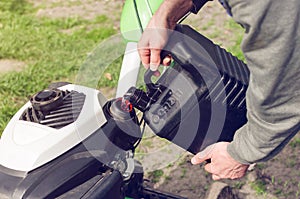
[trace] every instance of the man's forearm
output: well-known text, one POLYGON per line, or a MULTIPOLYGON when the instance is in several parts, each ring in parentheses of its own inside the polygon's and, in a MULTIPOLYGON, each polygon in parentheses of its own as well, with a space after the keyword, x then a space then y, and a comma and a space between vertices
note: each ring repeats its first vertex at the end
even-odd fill
POLYGON ((193 8, 193 1, 191 0, 165 0, 161 5, 154 15, 153 17, 158 19, 168 21, 166 22, 172 26, 175 26, 178 21, 179 20, 193 8))

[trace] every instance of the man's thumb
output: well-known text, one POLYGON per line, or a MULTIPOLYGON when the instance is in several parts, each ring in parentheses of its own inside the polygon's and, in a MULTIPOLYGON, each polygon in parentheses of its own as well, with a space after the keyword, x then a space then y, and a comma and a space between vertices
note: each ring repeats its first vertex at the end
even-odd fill
POLYGON ((202 151, 198 153, 191 159, 191 163, 194 164, 199 164, 205 161, 206 160, 211 159, 212 155, 213 147, 214 149, 215 144, 211 144, 213 145, 210 145, 207 147, 202 151))

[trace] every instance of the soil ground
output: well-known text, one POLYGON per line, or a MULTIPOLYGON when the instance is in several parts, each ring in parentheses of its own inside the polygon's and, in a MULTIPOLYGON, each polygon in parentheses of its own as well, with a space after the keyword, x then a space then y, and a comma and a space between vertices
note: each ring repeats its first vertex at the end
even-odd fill
POLYGON ((5 59, 0 59, 0 74, 3 73, 9 72, 12 71, 21 71, 26 65, 26 63, 15 60, 5 59))
MULTIPOLYGON (((260 163, 256 165, 253 171, 250 171, 246 177, 240 180, 233 181, 225 180, 222 181, 231 187, 236 198, 300 198, 300 141, 298 134, 277 157, 265 163, 260 163)), ((203 170, 200 166, 192 166, 190 160, 192 156, 186 153, 181 160, 167 168, 162 169, 162 173, 157 177, 150 173, 147 175, 157 188, 192 199, 202 198, 206 198, 213 182, 210 175, 203 170)), ((111 18, 117 28, 123 1, 119 0, 71 0, 67 1, 61 0, 30 0, 38 9, 36 15, 39 17, 68 17, 75 16, 90 19, 100 15, 105 15, 111 18)), ((232 33, 225 27, 224 22, 228 17, 223 9, 216 2, 209 3, 201 13, 195 16, 190 16, 187 22, 193 24, 198 30, 202 31, 207 35, 218 33, 219 37, 215 38, 216 42, 222 44, 224 47, 232 45, 231 35, 232 33), (206 25, 204 29, 203 23, 206 25)), ((13 60, 2 60, 0 63, 0 72, 5 72, 8 70, 21 70, 27 64, 13 60)), ((111 92, 108 88, 107 92, 111 92)))

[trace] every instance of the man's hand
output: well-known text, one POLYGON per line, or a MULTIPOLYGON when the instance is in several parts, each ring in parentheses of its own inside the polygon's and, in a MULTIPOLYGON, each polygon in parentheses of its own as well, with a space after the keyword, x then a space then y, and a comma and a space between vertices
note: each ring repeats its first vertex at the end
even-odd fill
POLYGON ((226 179, 224 178, 235 179, 240 178, 244 176, 249 166, 249 165, 242 164, 233 159, 228 153, 227 151, 227 147, 229 143, 230 142, 219 142, 217 143, 209 146, 202 151, 195 155, 191 160, 192 164, 199 164, 208 160, 211 161, 205 165, 205 170, 212 174, 212 178, 215 180, 226 179))
POLYGON ((166 44, 168 40, 170 34, 175 27, 178 20, 184 16, 187 12, 191 10, 193 4, 192 0, 164 0, 159 8, 152 17, 143 33, 141 38, 138 44, 138 51, 141 58, 142 63, 145 68, 149 68, 153 71, 157 71, 155 75, 159 76, 158 68, 161 63, 166 66, 170 65, 171 59, 168 55, 162 62, 160 55, 162 50, 166 44))
POLYGON ((169 34, 171 33, 175 26, 175 24, 169 24, 168 22, 159 20, 155 17, 153 17, 150 21, 141 38, 138 44, 138 51, 141 58, 142 63, 147 70, 150 66, 151 71, 157 71, 158 68, 161 63, 166 66, 170 65, 171 57, 166 57, 162 62, 160 55, 162 50, 166 44, 168 40, 169 34))

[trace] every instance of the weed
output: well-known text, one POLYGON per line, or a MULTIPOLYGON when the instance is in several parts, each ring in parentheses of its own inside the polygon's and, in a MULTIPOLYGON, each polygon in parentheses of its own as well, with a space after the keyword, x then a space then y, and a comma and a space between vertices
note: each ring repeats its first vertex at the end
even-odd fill
POLYGON ((207 184, 204 186, 204 190, 207 191, 208 190, 210 186, 207 184))
POLYGON ((169 163, 167 166, 167 168, 172 168, 174 165, 174 163, 169 163))
POLYGON ((300 147, 300 138, 297 138, 293 139, 290 143, 290 145, 293 149, 294 148, 300 147))
POLYGON ((284 184, 284 188, 286 188, 288 186, 289 182, 290 181, 285 181, 284 184))
POLYGON ((187 172, 186 168, 183 168, 181 171, 181 173, 180 178, 184 178, 186 176, 186 172, 187 172))
POLYGON ((172 179, 172 177, 170 176, 165 176, 165 180, 167 181, 171 181, 172 179))
POLYGON ((266 193, 266 184, 263 180, 259 179, 254 182, 251 182, 251 187, 255 190, 257 194, 262 195, 266 193))
POLYGON ((241 181, 236 182, 234 183, 233 187, 237 189, 241 189, 245 184, 245 182, 241 181))
POLYGON ((272 176, 271 179, 271 183, 274 184, 275 182, 275 176, 272 176))
POLYGON ((156 170, 154 171, 149 173, 149 177, 151 178, 153 183, 155 183, 159 182, 161 177, 162 177, 164 173, 163 170, 156 170))
POLYGON ((267 167, 266 166, 264 163, 257 163, 256 166, 257 169, 261 170, 267 167))
POLYGON ((274 194, 278 196, 281 195, 282 195, 283 190, 279 188, 275 190, 274 194))

